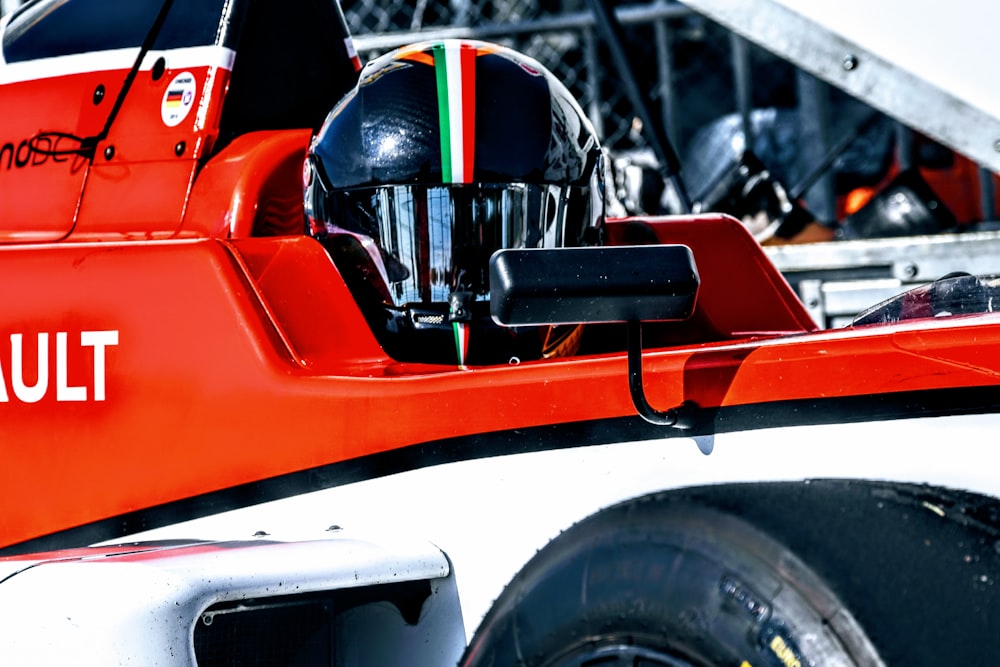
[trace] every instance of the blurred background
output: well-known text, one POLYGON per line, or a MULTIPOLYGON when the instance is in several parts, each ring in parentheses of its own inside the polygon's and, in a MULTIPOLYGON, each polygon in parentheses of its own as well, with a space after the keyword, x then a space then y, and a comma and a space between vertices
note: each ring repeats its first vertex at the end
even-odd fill
MULTIPOLYGON (((761 138, 757 147, 781 178, 792 180, 803 173, 822 143, 814 140, 828 133, 820 124, 826 120, 811 112, 825 104, 826 86, 699 15, 675 0, 625 1, 612 2, 626 34, 629 59, 653 115, 687 166, 685 177, 693 197, 706 188, 713 175, 705 163, 716 166, 726 159, 732 133, 750 129, 751 139, 761 138), (785 127, 774 129, 774 117, 761 119, 755 109, 793 109, 802 99, 810 113, 804 129, 785 127), (714 123, 724 125, 725 138, 706 136, 714 123), (799 151, 798 134, 807 135, 799 151)), ((613 65, 587 0, 342 0, 341 5, 363 62, 400 45, 431 38, 464 37, 500 42, 534 57, 556 74, 575 94, 607 148, 630 164, 648 167, 655 161, 638 115, 622 85, 622 73, 613 65)), ((621 198, 630 200, 630 213, 666 213, 670 203, 659 199, 661 187, 655 184, 647 191, 622 183, 621 198)), ((835 217, 832 175, 808 190, 809 206, 821 217, 835 217)), ((4 15, 25 3, 20 0, 0 0, 4 15)), ((637 169, 631 179, 656 178, 637 169)))
MULTIPOLYGON (((363 61, 397 46, 432 37, 467 37, 499 42, 530 55, 552 70, 575 94, 608 149, 634 164, 647 165, 654 159, 638 114, 622 86, 623 74, 613 63, 587 0, 344 0, 342 7, 363 61)), ((744 121, 752 124, 753 108, 795 108, 801 95, 816 103, 826 92, 818 82, 673 0, 654 0, 650 2, 612 2, 625 32, 629 61, 654 116, 686 165, 688 153, 703 156, 712 123, 737 123, 740 132, 744 121)), ((831 192, 832 182, 825 182, 809 194, 815 208, 831 216, 835 215, 831 192)), ((782 161, 787 163, 788 178, 801 173, 811 156, 786 144, 782 161)), ((712 180, 700 160, 685 175, 694 196, 712 180)), ((633 212, 653 213, 669 203, 659 201, 655 187, 644 202, 632 201, 633 212)), ((816 141, 807 141, 802 147, 816 147, 816 141)), ((707 161, 718 165, 720 154, 707 161)), ((764 152, 780 150, 779 146, 769 146, 764 152)), ((642 195, 622 192, 623 197, 642 195)))
MULTIPOLYGON (((343 11, 362 62, 402 45, 433 38, 473 38, 501 43, 534 57, 561 79, 575 95, 611 156, 610 182, 618 216, 684 213, 688 208, 673 186, 680 182, 695 210, 723 211, 745 221, 822 326, 846 323, 865 304, 874 303, 907 287, 960 269, 979 273, 1000 271, 1000 232, 997 179, 993 173, 806 72, 676 0, 610 0, 624 34, 627 71, 613 58, 589 0, 340 0, 343 11), (666 138, 680 159, 680 179, 667 180, 652 139, 666 138), (966 235, 932 247, 920 240, 903 243, 885 238, 957 231, 989 232, 989 236, 966 235), (882 245, 801 248, 834 239, 879 239, 882 245), (623 82, 634 77, 646 114, 636 107, 623 82)), ((900 86, 896 102, 927 108, 919 93, 900 86)), ((24 2, 19 0, 0 0, 0 9, 6 15, 24 2)), ((817 58, 802 39, 799 63, 817 58)))

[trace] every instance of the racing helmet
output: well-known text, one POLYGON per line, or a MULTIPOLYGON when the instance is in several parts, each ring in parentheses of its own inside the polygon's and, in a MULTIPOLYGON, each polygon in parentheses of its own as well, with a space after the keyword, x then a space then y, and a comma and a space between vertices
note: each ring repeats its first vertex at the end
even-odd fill
POLYGON ((464 365, 505 363, 575 353, 580 336, 578 327, 499 328, 489 317, 488 259, 497 249, 595 245, 601 241, 604 213, 602 152, 593 128, 568 89, 537 61, 501 45, 469 40, 446 40, 420 43, 395 50, 366 64, 356 85, 334 107, 309 146, 304 172, 306 231, 325 246, 385 351, 395 360, 464 365))

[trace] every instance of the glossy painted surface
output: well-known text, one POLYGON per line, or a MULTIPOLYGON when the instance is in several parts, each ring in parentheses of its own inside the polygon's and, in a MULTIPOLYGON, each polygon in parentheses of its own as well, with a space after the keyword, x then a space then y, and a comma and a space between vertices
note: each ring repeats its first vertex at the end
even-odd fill
POLYGON ((55 241, 72 234, 76 239, 137 238, 169 238, 177 232, 197 164, 218 133, 221 94, 228 83, 233 53, 221 47, 202 47, 172 52, 149 52, 106 138, 96 143, 93 163, 77 153, 85 141, 97 140, 112 113, 112 108, 136 54, 131 49, 105 53, 100 66, 89 55, 60 57, 42 70, 33 62, 6 65, 0 73, 6 80, 0 91, 0 103, 15 112, 5 116, 3 144, 0 148, 0 187, 3 221, 0 225, 0 242, 55 241), (189 82, 183 92, 184 120, 169 126, 163 119, 169 93, 181 79, 189 82), (153 68, 157 59, 163 59, 164 70, 153 68), (93 66, 107 67, 99 71, 88 71, 93 66))
MULTIPOLYGON (((580 519, 616 503, 646 494, 701 486, 818 479, 892 480, 922 485, 933 484, 998 496, 1000 483, 988 462, 995 456, 989 436, 1000 423, 998 414, 854 422, 849 418, 828 424, 756 429, 694 437, 676 437, 661 429, 662 439, 596 445, 597 433, 578 432, 560 448, 552 441, 548 450, 505 454, 426 466, 164 527, 138 535, 142 539, 244 539, 258 531, 304 535, 332 524, 388 536, 412 535, 431 542, 447 554, 454 568, 468 638, 504 587, 537 551, 580 519)), ((970 561, 958 564, 971 580, 990 574, 988 564, 970 561)), ((961 520, 961 509, 942 503, 947 516, 961 520)), ((869 516, 846 513, 861 531, 869 516)), ((943 510, 928 505, 918 510, 929 515, 943 510)))
MULTIPOLYGON (((691 429, 654 427, 637 416, 629 393, 623 328, 597 324, 609 345, 572 358, 507 366, 460 368, 395 362, 380 348, 325 249, 303 235, 302 162, 311 133, 307 123, 278 126, 258 116, 257 71, 245 69, 239 91, 234 44, 150 52, 92 161, 29 149, 57 138, 99 136, 134 56, 134 49, 60 56, 58 73, 30 60, 0 69, 0 98, 10 109, 0 144, 0 279, 11 288, 0 292, 0 553, 27 555, 0 558, 0 663, 105 664, 135 659, 162 664, 191 664, 193 629, 201 613, 216 602, 423 579, 436 581, 421 625, 393 636, 377 613, 354 618, 345 663, 451 664, 506 583, 552 538, 590 513, 638 495, 683 487, 825 477, 930 483, 1000 496, 992 448, 1000 411, 1000 315, 980 313, 819 332, 788 285, 738 220, 720 216, 608 221, 608 243, 684 243, 694 256, 701 283, 693 316, 685 322, 651 324, 646 330, 645 393, 655 408, 694 405, 691 429), (38 551, 140 534, 149 539, 204 538, 211 543, 38 551), (173 124, 174 86, 192 94, 189 113, 173 124), (231 87, 245 106, 227 128, 222 106, 231 87), (260 531, 296 542, 260 544, 260 531), (424 652, 409 656, 407 640, 424 652)), ((916 510, 943 516, 954 508, 925 503, 916 510)), ((971 559, 965 562, 970 577, 992 576, 971 559)))
MULTIPOLYGON (((721 216, 609 221, 608 243, 622 245, 650 238, 691 247, 702 285, 690 321, 650 326, 644 367, 647 398, 658 409, 693 402, 699 413, 695 431, 657 430, 636 417, 628 390, 623 334, 612 350, 568 359, 469 369, 394 362, 377 344, 335 267, 319 244, 302 236, 301 161, 310 129, 248 131, 214 147, 233 52, 218 46, 149 54, 92 164, 71 168, 69 160, 4 171, 0 152, 0 256, 0 281, 19 286, 0 295, 0 405, 4 423, 0 480, 0 549, 54 534, 54 545, 72 545, 249 504, 433 464, 525 451, 799 425, 997 410, 991 389, 1000 373, 1000 320, 991 314, 819 332, 787 284, 739 221, 721 216), (170 126, 163 119, 172 83, 189 70, 197 97, 184 121, 170 126), (67 532, 89 524, 102 526, 96 533, 67 532), (163 72, 152 63, 163 55, 163 72)), ((3 121, 11 141, 31 138, 41 122, 87 137, 100 131, 130 63, 128 53, 113 51, 99 56, 84 54, 61 73, 35 70, 31 61, 0 69, 0 94, 18 109, 3 121)))
MULTIPOLYGON (((131 550, 94 548, 70 554, 43 554, 17 574, 0 582, 0 620, 6 630, 0 638, 0 659, 6 664, 125 664, 134 661, 150 664, 185 666, 195 664, 197 631, 212 632, 208 627, 241 604, 263 608, 288 604, 289 596, 329 595, 327 623, 345 636, 365 637, 357 645, 337 646, 338 655, 348 657, 361 652, 379 664, 455 664, 464 645, 460 613, 448 559, 432 545, 416 541, 372 540, 363 533, 326 531, 292 543, 264 537, 240 541, 135 545, 131 550), (368 605, 345 615, 329 592, 428 581, 425 615, 411 626, 368 605)), ((0 567, 25 563, 0 559, 0 567)))
MULTIPOLYGON (((5 324, 0 340, 5 437, 0 504, 26 511, 5 512, 0 520, 0 543, 7 545, 119 514, 303 470, 444 439, 544 426, 633 416, 622 353, 469 370, 395 363, 382 353, 321 246, 306 237, 264 239, 13 246, 0 249, 0 280, 31 286, 2 296, 5 324)), ((738 222, 724 218, 653 221, 664 239, 690 244, 703 279, 695 316, 674 334, 685 339, 645 355, 646 391, 652 405, 665 408, 689 400, 704 409, 799 400, 993 385, 1000 366, 1000 329, 994 316, 912 322, 890 327, 808 333, 800 307, 738 222)))

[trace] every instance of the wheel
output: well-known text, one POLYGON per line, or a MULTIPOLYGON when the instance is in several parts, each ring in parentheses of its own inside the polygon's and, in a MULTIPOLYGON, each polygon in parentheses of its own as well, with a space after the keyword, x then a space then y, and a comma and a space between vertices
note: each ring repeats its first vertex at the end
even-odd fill
POLYGON ((584 667, 600 665, 778 667, 884 664, 850 613, 825 583, 788 549, 733 514, 674 495, 660 494, 631 501, 597 513, 563 533, 535 556, 505 589, 472 639, 461 664, 470 667, 510 665, 584 667))

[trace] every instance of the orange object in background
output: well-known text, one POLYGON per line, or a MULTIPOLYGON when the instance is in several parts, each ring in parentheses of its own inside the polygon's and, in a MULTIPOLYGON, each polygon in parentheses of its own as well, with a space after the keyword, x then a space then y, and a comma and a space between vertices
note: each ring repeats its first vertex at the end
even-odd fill
MULTIPOLYGON (((952 213, 960 226, 981 222, 992 216, 983 210, 983 199, 982 184, 979 166, 971 160, 957 153, 949 153, 945 164, 922 164, 919 169, 921 175, 952 213)), ((900 173, 901 169, 897 158, 878 185, 855 188, 839 199, 838 214, 840 219, 855 213, 865 205, 895 177, 900 173)), ((991 178, 993 185, 994 212, 1000 209, 1000 178, 994 173, 991 178)))

